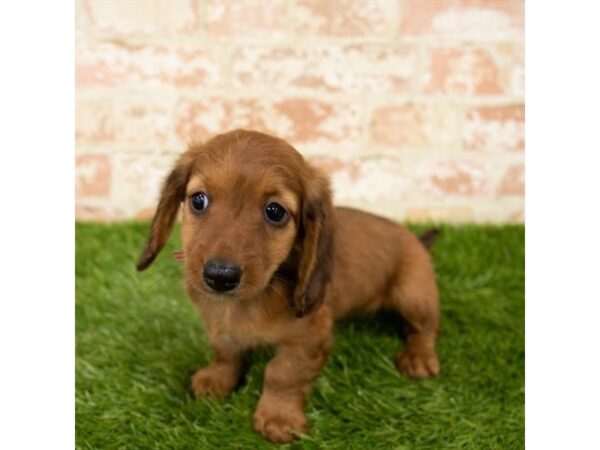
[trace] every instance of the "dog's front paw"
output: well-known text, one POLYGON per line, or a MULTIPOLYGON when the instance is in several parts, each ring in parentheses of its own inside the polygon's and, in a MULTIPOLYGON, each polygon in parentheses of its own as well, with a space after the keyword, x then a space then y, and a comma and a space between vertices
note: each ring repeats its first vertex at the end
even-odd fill
POLYGON ((273 404, 266 406, 260 403, 254 415, 253 423, 254 429, 263 435, 268 441, 275 442, 284 443, 293 441, 297 436, 297 434, 306 434, 308 430, 308 425, 302 409, 291 409, 287 404, 281 405, 273 404))
POLYGON ((226 397, 234 388, 237 380, 233 375, 223 368, 216 366, 208 366, 197 371, 191 378, 191 391, 196 396, 210 396, 218 398, 226 397))
POLYGON ((425 378, 437 375, 440 369, 438 358, 434 350, 419 348, 410 348, 410 346, 402 351, 396 358, 396 365, 399 371, 408 376, 415 379, 425 378))

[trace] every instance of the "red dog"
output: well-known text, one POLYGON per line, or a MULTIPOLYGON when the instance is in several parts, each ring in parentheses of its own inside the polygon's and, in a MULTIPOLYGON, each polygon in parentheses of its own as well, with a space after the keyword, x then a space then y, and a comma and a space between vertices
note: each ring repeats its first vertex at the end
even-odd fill
POLYGON ((271 441, 287 442, 308 429, 303 409, 309 387, 320 371, 331 348, 333 320, 351 315, 371 313, 381 308, 394 310, 401 314, 409 325, 406 346, 395 359, 398 369, 414 379, 438 374, 439 364, 434 346, 439 324, 439 301, 434 272, 428 252, 419 239, 402 226, 380 217, 348 208, 333 208, 329 180, 310 164, 291 146, 282 140, 257 132, 237 130, 216 137, 204 144, 191 146, 181 157, 165 182, 151 228, 151 235, 138 263, 138 270, 147 268, 167 241, 181 203, 183 207, 182 232, 186 290, 201 314, 214 352, 214 361, 191 377, 192 389, 196 395, 226 396, 239 381, 243 353, 253 346, 274 345, 278 351, 266 368, 262 395, 254 416, 254 428, 271 441))

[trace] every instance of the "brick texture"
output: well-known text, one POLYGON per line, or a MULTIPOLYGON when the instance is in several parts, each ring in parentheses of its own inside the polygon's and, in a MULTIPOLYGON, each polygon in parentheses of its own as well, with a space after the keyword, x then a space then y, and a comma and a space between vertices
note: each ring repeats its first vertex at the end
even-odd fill
POLYGON ((285 35, 289 25, 286 19, 287 2, 263 0, 241 0, 237 1, 221 0, 207 0, 205 4, 206 30, 213 35, 223 37, 238 37, 242 38, 253 37, 271 38, 285 35))
POLYGON ((77 46, 76 65, 76 83, 78 87, 111 87, 127 85, 133 87, 155 87, 162 86, 184 88, 214 87, 218 84, 221 76, 219 66, 215 56, 206 50, 187 46, 176 47, 171 44, 134 44, 120 38, 114 38, 109 41, 95 42, 82 42, 77 46))
POLYGON ((490 174, 491 167, 487 164, 467 159, 451 158, 453 159, 436 160, 428 161, 420 167, 419 180, 419 187, 422 191, 437 197, 452 196, 456 196, 467 197, 487 195, 491 191, 490 174))
POLYGON ((77 198, 107 197, 109 195, 111 183, 110 176, 111 172, 109 159, 106 154, 82 154, 77 156, 76 161, 76 194, 77 198))
POLYGON ((416 103, 412 102, 397 106, 388 106, 377 109, 373 112, 370 126, 372 142, 377 145, 388 146, 399 149, 412 148, 454 148, 458 146, 459 139, 457 135, 461 122, 461 109, 451 103, 443 102, 416 103))
POLYGON ((299 98, 292 98, 270 101, 258 98, 229 100, 230 99, 209 98, 203 100, 182 102, 178 108, 176 126, 179 137, 186 142, 203 140, 226 129, 241 128, 253 129, 277 135, 296 145, 305 144, 350 144, 360 138, 360 105, 344 102, 331 103, 318 100, 299 98))
POLYGON ((389 35, 394 24, 398 9, 398 5, 394 2, 386 0, 365 0, 361 1, 349 0, 338 0, 334 2, 327 0, 299 0, 290 3, 290 23, 294 32, 299 35, 306 34, 321 36, 358 36, 365 37, 389 35))
POLYGON ((451 48, 433 49, 428 56, 427 67, 423 75, 425 85, 424 89, 427 94, 442 94, 474 96, 481 96, 500 95, 505 91, 501 82, 500 71, 490 52, 482 48, 466 47, 468 48, 451 48))
POLYGON ((516 37, 522 37, 524 29, 524 9, 522 0, 401 0, 403 12, 400 28, 402 34, 409 36, 423 36, 432 35, 445 38, 464 39, 482 39, 516 37))
POLYGON ((261 48, 255 47, 240 49, 234 57, 234 82, 237 87, 251 87, 255 89, 268 90, 275 88, 285 90, 298 89, 331 93, 370 94, 374 93, 391 94, 403 94, 412 93, 413 81, 416 75, 417 51, 407 47, 372 45, 338 45, 316 46, 312 45, 304 48, 292 47, 261 48))
POLYGON ((480 107, 474 108, 468 111, 465 124, 463 128, 463 143, 465 148, 471 150, 499 149, 512 150, 524 150, 525 142, 525 118, 524 105, 520 104, 518 105, 507 105, 488 107, 480 107))
POLYGON ((520 196, 524 195, 524 174, 524 164, 518 164, 512 166, 506 171, 498 188, 497 195, 516 195, 520 196))
POLYGON ((86 22, 91 30, 108 34, 114 34, 135 36, 140 35, 189 33, 200 29, 199 2, 180 0, 96 0, 80 2, 84 8, 78 13, 82 16, 81 20, 86 22))
POLYGON ((161 183, 176 157, 188 144, 240 126, 276 134, 287 140, 332 177, 336 203, 365 209, 396 219, 416 221, 522 222, 524 218, 525 83, 524 30, 524 0, 76 0, 75 78, 76 82, 75 120, 76 216, 79 220, 147 219, 153 215, 161 183))

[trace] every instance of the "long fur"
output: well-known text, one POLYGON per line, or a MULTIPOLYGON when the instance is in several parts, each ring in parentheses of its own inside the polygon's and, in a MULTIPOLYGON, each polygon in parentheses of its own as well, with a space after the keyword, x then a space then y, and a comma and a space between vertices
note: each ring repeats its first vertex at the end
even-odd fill
POLYGON ((380 217, 349 208, 334 208, 328 177, 309 164, 289 143, 266 134, 244 130, 236 130, 218 136, 203 144, 192 145, 181 157, 166 180, 151 228, 150 237, 138 263, 138 270, 146 269, 164 246, 181 205, 183 250, 174 256, 184 263, 186 291, 200 313, 214 353, 214 360, 192 376, 191 389, 197 395, 225 396, 232 391, 240 379, 244 352, 255 346, 270 345, 277 347, 276 355, 266 368, 263 392, 254 415, 254 427, 268 439, 277 442, 290 442, 296 434, 309 431, 304 409, 307 392, 326 360, 332 344, 332 326, 337 318, 370 313, 383 308, 397 311, 407 322, 406 347, 395 357, 399 371, 415 379, 438 374, 439 362, 434 348, 439 326, 439 300, 433 267, 427 250, 438 232, 431 231, 418 238, 402 226, 380 217), (235 262, 244 272, 239 285, 231 292, 219 293, 211 290, 202 279, 205 261, 216 257, 235 262), (275 226, 264 219, 263 211, 268 202, 277 202, 289 212, 289 219, 285 225, 275 226), (210 200, 209 207, 202 214, 192 211, 189 200, 195 192, 205 192, 210 200))

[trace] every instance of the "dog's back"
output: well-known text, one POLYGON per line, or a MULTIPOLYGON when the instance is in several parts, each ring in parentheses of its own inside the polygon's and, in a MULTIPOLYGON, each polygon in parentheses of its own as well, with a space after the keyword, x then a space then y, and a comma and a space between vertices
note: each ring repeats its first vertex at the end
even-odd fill
MULTIPOLYGON (((391 295, 390 288, 397 283, 402 284, 405 280, 403 274, 406 270, 426 272, 428 276, 433 274, 429 254, 421 241, 412 233, 404 227, 385 218, 351 208, 339 207, 335 209, 334 271, 328 299, 336 318, 371 313, 385 306, 391 295)), ((432 276, 430 281, 426 282, 436 284, 432 276)))

